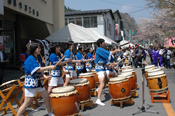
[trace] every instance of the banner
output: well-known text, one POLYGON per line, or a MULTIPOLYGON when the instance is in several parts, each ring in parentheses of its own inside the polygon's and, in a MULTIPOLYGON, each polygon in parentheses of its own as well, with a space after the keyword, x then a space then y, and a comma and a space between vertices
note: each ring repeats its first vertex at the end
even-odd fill
POLYGON ((171 47, 175 48, 175 37, 167 37, 169 38, 165 38, 164 43, 164 47, 171 47))

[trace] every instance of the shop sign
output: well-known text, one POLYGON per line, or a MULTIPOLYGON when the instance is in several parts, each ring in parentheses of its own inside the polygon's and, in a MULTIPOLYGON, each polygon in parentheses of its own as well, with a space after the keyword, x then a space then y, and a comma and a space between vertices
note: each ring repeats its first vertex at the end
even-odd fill
MULTIPOLYGON (((13 4, 15 6, 19 6, 19 7, 21 10, 24 6, 24 10, 30 12, 28 13, 32 13, 34 15, 39 16, 39 11, 34 10, 36 9, 31 9, 33 8, 25 4, 23 6, 22 2, 17 3, 17 1, 15 0, 7 0, 8 4, 13 4)), ((4 0, 2 0, 2 1, 3 1, 4 0)))

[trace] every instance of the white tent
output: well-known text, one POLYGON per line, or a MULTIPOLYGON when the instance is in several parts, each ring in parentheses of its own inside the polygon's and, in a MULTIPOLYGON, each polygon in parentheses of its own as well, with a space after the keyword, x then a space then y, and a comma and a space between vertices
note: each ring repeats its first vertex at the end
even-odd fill
POLYGON ((71 24, 69 24, 56 32, 46 38, 45 39, 51 42, 59 42, 66 43, 68 42, 68 38, 71 38, 74 43, 95 43, 99 38, 103 38, 104 39, 106 43, 110 44, 114 44, 117 45, 117 43, 109 38, 100 34, 94 30, 83 28, 85 27, 79 26, 75 24, 69 23, 71 24))

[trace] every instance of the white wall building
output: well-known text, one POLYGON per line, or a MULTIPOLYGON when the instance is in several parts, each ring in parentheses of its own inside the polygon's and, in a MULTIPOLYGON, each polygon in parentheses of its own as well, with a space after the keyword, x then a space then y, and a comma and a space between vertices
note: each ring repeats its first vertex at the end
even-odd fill
POLYGON ((116 22, 113 14, 111 9, 103 9, 101 10, 96 10, 82 11, 66 12, 65 15, 65 25, 70 24, 68 23, 73 23, 84 27, 86 28, 90 28, 95 30, 103 35, 104 35, 113 40, 115 40, 115 26, 116 22))

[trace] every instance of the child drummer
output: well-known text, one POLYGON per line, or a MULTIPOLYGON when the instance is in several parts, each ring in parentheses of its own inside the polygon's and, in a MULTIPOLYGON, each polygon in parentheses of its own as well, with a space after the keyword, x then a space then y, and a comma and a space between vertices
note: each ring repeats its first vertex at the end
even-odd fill
MULTIPOLYGON (((69 58, 68 60, 60 62, 56 67, 56 69, 51 71, 51 75, 52 77, 50 81, 48 89, 48 93, 50 94, 53 88, 59 86, 57 87, 63 86, 64 81, 62 77, 62 68, 63 68, 62 66, 67 63, 72 61, 72 58, 69 58)), ((52 44, 50 49, 50 53, 49 60, 51 63, 51 65, 54 65, 61 59, 60 46, 59 44, 52 44)))
MULTIPOLYGON (((96 70, 99 80, 100 86, 99 84, 98 91, 98 96, 96 101, 96 105, 97 104, 104 106, 105 104, 101 102, 100 98, 101 98, 102 91, 105 85, 105 81, 107 77, 106 76, 105 65, 107 60, 111 61, 109 60, 111 60, 111 56, 117 52, 118 50, 120 53, 120 49, 117 49, 113 51, 110 51, 110 52, 104 49, 105 47, 105 43, 104 39, 101 39, 101 38, 97 40, 97 43, 98 47, 96 51, 95 63, 96 65, 96 70)), ((113 66, 110 64, 108 64, 108 67, 112 68, 113 66)))
POLYGON ((41 67, 42 62, 43 61, 39 60, 39 56, 41 49, 38 43, 34 43, 30 45, 30 55, 26 60, 24 64, 26 77, 25 80, 24 89, 25 87, 25 99, 23 104, 19 109, 17 115, 17 116, 21 116, 25 110, 30 104, 35 96, 36 93, 40 93, 39 94, 44 100, 48 113, 49 113, 48 116, 53 116, 53 115, 50 102, 50 98, 48 93, 43 86, 42 83, 41 77, 43 77, 47 79, 49 79, 52 77, 44 75, 44 71, 49 70, 53 70, 57 67, 55 66, 51 66, 41 67))

